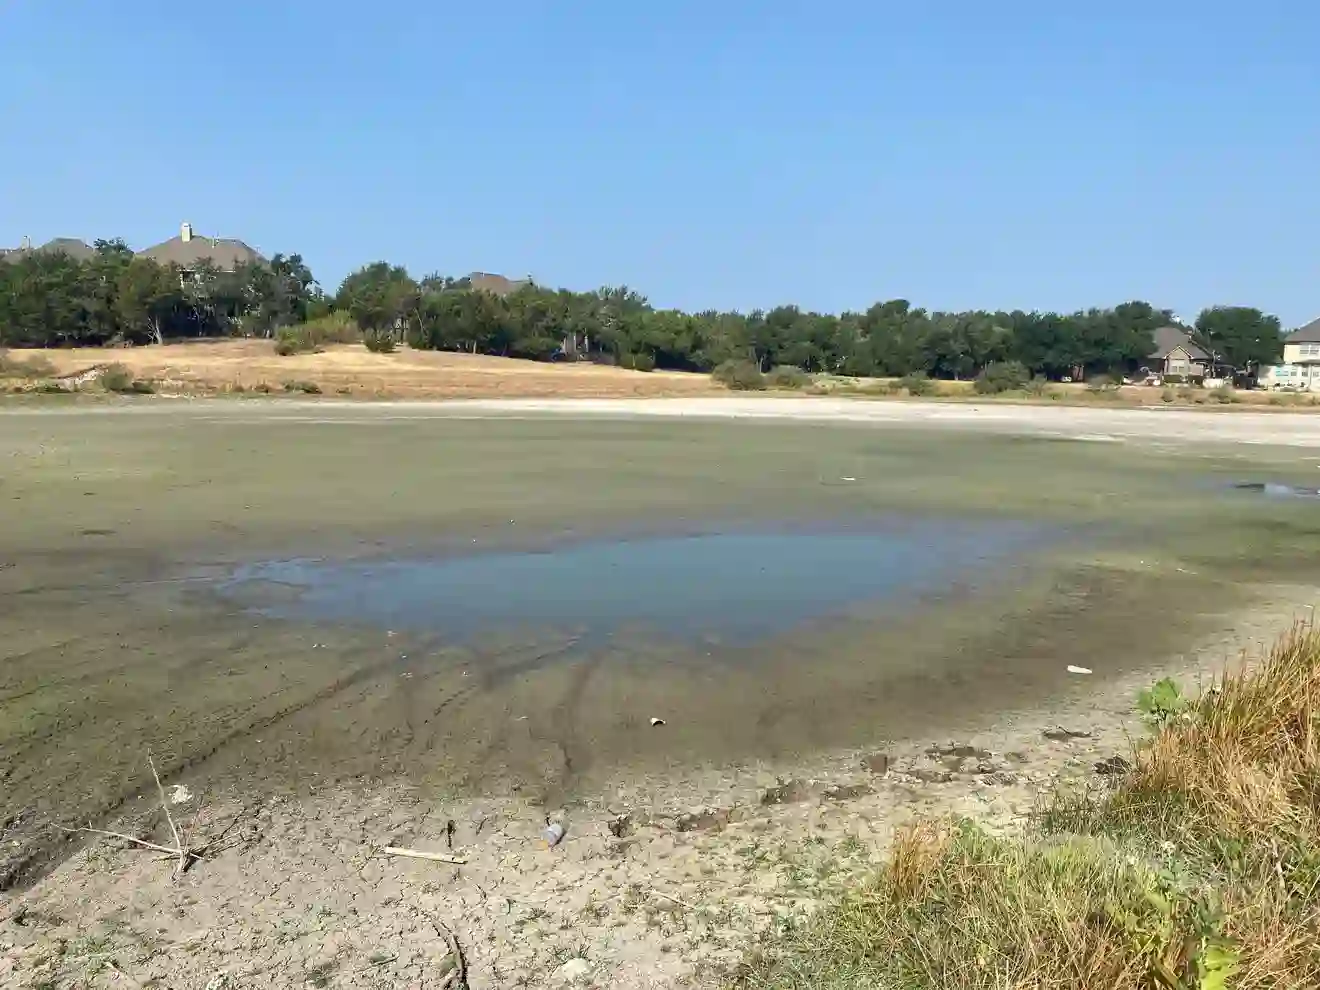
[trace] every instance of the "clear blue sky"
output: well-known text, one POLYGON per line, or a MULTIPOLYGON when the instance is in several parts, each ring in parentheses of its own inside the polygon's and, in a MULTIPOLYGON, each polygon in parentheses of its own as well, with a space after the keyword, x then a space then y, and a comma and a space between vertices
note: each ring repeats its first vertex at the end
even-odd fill
POLYGON ((579 289, 626 282, 663 306, 752 308, 790 301, 832 312, 898 296, 932 308, 1076 308, 1144 297, 1188 316, 1209 303, 1260 305, 1294 326, 1320 314, 1320 4, 1312 0, 1113 0, 1095 5, 1045 0, 893 2, 510 0, 487 4, 410 0, 183 3, 158 0, 0 0, 0 244, 62 236, 121 236, 139 248, 172 235, 184 219, 206 234, 242 237, 266 253, 300 251, 328 289, 356 265, 384 257, 416 273, 492 270, 579 289))

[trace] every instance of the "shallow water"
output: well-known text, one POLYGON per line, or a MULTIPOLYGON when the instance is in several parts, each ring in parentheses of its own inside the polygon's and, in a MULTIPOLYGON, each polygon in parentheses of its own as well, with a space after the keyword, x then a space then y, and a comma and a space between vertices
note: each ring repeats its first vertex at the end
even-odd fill
POLYGON ((684 639, 712 637, 737 643, 784 632, 806 621, 847 614, 850 610, 932 592, 965 581, 988 564, 1022 550, 1042 535, 1027 524, 902 518, 861 528, 783 527, 567 543, 535 551, 470 553, 364 561, 298 559, 244 564, 219 586, 222 593, 272 617, 378 625, 392 629, 422 630, 460 639, 512 627, 557 627, 599 636, 626 626, 684 639))

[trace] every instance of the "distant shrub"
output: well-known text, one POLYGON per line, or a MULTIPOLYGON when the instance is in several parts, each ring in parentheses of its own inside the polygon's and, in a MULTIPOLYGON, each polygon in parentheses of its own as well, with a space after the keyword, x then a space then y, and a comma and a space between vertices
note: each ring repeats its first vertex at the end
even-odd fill
POLYGON ((391 330, 378 330, 363 333, 362 341, 368 351, 374 353, 387 354, 395 352, 397 348, 397 342, 391 330))
POLYGON ((1179 399, 1185 401, 1191 401, 1197 398, 1198 394, 1196 389, 1184 386, 1178 389, 1176 394, 1179 399))
POLYGON ((42 394, 65 394, 78 391, 76 386, 67 386, 59 382, 51 381, 43 381, 35 385, 31 391, 42 394))
POLYGON ((306 337, 299 334, 296 328, 281 328, 277 333, 274 346, 276 355, 288 356, 298 353, 314 351, 315 349, 306 337))
POLYGON ((283 387, 286 392, 301 392, 307 394, 320 394, 322 390, 317 383, 309 381, 293 380, 283 382, 283 387))
POLYGON ((1222 404, 1232 404, 1240 402, 1240 398, 1232 387, 1225 385, 1217 388, 1210 392, 1210 397, 1222 404))
POLYGON ((975 379, 974 388, 978 394, 996 394, 1024 388, 1030 380, 1030 375, 1025 365, 1015 361, 993 362, 987 365, 975 379))
POLYGON ((332 313, 297 325, 282 327, 276 331, 275 346, 276 353, 285 356, 298 353, 314 352, 325 345, 333 343, 353 343, 363 340, 363 333, 347 313, 332 313))
POLYGON ((899 380, 899 384, 910 396, 921 397, 933 395, 936 391, 936 385, 923 373, 914 373, 905 376, 899 380))
POLYGON ((53 364, 43 356, 39 355, 26 359, 17 359, 8 351, 0 350, 0 378, 26 378, 30 379, 51 377, 55 374, 56 370, 53 364))
POLYGON ((620 361, 620 366, 632 370, 643 372, 649 372, 654 370, 656 363, 654 355, 646 352, 640 352, 623 355, 620 361))
POLYGON ((732 390, 745 391, 755 391, 764 390, 767 386, 766 379, 756 364, 750 361, 740 361, 730 360, 722 363, 716 367, 712 373, 712 377, 732 390))
POLYGON ((876 380, 861 385, 858 389, 862 394, 869 395, 893 395, 902 391, 902 386, 898 383, 885 380, 876 380))
POLYGON ((1161 400, 1165 403, 1172 403, 1176 400, 1176 395, 1173 389, 1169 388, 1164 388, 1161 393, 1161 400))
POLYGON ((1093 376, 1087 381, 1087 390, 1093 392, 1104 392, 1113 391, 1120 387, 1120 383, 1110 376, 1101 374, 1093 376))
POLYGON ((108 366, 101 371, 98 376, 99 384, 108 391, 115 392, 128 392, 131 388, 133 380, 131 373, 124 365, 116 363, 108 366))
POLYGON ((1048 378, 1041 376, 1035 376, 1028 381, 1024 387, 1025 391, 1030 395, 1037 397, 1043 397, 1051 395, 1053 391, 1052 385, 1048 378))
POLYGON ((780 389, 801 389, 811 384, 813 378, 801 369, 792 365, 781 365, 773 368, 766 376, 767 383, 770 387, 780 389))
POLYGON ((253 387, 253 391, 265 394, 269 394, 273 391, 273 387, 268 383, 262 382, 253 387))

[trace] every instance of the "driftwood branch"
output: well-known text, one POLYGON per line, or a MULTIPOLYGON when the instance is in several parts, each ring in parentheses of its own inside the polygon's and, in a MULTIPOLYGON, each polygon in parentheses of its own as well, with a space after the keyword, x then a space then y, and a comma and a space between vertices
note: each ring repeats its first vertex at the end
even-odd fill
POLYGON ((162 810, 170 829, 174 842, 172 847, 141 839, 121 832, 95 828, 90 825, 72 829, 58 825, 54 826, 63 831, 73 833, 82 832, 116 838, 141 847, 168 854, 177 861, 174 874, 177 879, 194 861, 202 858, 214 841, 195 848, 187 845, 169 810, 169 801, 150 752, 147 752, 147 761, 157 788, 162 810))
POLYGON ((456 985, 463 988, 467 988, 467 975, 466 962, 456 936, 444 923, 437 919, 432 919, 437 930, 446 941, 455 963, 455 968, 450 971, 441 984, 442 989, 456 985))
POLYGON ((85 826, 74 829, 56 825, 56 828, 69 833, 79 833, 84 832, 118 838, 139 846, 169 854, 173 857, 178 857, 178 849, 165 846, 137 838, 124 833, 85 826))
POLYGON ((652 893, 660 898, 671 902, 693 911, 698 910, 697 906, 665 892, 653 888, 652 893))
POLYGON ((191 857, 188 850, 169 810, 169 802, 149 749, 147 755, 147 760, 157 787, 162 809, 169 825, 179 859, 175 872, 176 877, 181 876, 190 863, 191 857))
POLYGON ((423 851, 391 846, 386 846, 381 849, 387 855, 418 859, 457 865, 466 865, 467 861, 466 857, 456 856, 448 854, 423 851))

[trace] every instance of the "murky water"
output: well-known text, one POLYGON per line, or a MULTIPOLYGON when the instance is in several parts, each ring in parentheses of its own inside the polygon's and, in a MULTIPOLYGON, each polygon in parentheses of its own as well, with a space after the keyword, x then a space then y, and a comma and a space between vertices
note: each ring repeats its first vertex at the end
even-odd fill
POLYGON ((1241 482, 1233 485, 1235 490, 1257 493, 1273 498, 1320 498, 1320 488, 1271 482, 1241 482))
POLYGON ((372 624, 394 629, 425 630, 460 639, 511 627, 558 627, 599 636, 626 626, 680 638, 716 637, 727 641, 745 641, 782 632, 800 624, 906 596, 927 594, 963 580, 1042 539, 1042 531, 1029 525, 904 518, 862 528, 778 528, 567 543, 538 551, 474 553, 364 561, 304 559, 260 562, 243 566, 222 583, 221 591, 261 613, 282 618, 372 624))

